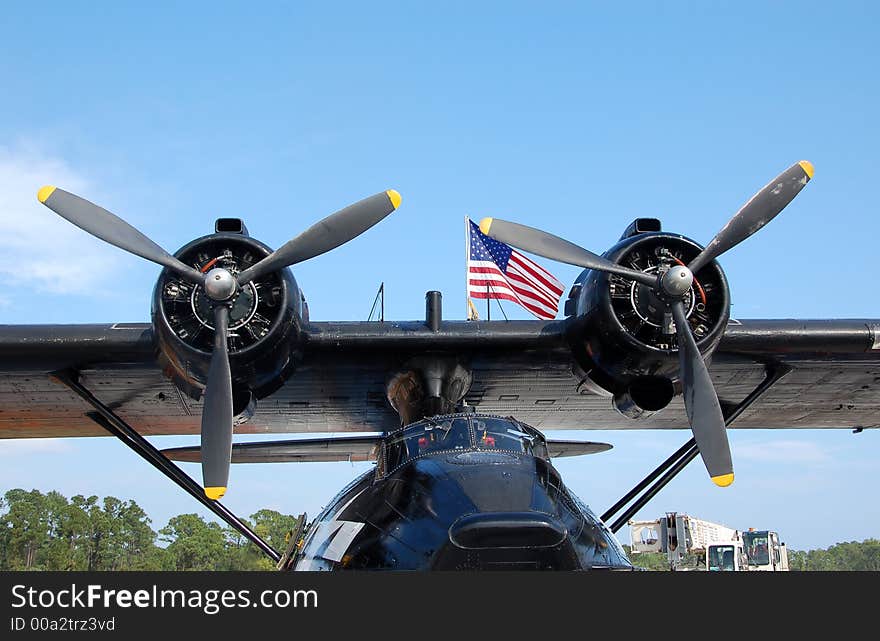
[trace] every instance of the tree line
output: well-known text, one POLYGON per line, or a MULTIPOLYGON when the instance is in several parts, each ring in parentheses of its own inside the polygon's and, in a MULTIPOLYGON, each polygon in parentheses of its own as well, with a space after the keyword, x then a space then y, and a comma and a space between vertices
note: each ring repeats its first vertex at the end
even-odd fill
MULTIPOLYGON (((273 570, 275 565, 262 552, 236 531, 193 513, 173 516, 163 528, 153 531, 150 517, 133 501, 124 501, 115 497, 75 496, 69 499, 54 491, 43 494, 37 490, 11 489, 0 500, 0 570, 60 570, 64 571, 165 570, 273 570)), ((253 513, 246 522, 258 534, 280 552, 286 548, 286 536, 293 527, 296 517, 264 509, 253 513)))
POLYGON ((872 571, 880 571, 880 540, 871 538, 860 542, 847 542, 839 543, 826 549, 818 549, 806 551, 788 550, 790 570, 813 571, 857 570, 872 571))
MULTIPOLYGON (((787 549, 790 571, 880 571, 880 540, 871 538, 860 542, 845 542, 836 544, 824 549, 802 551, 787 549)), ((650 553, 630 554, 630 546, 624 544, 624 548, 634 565, 647 570, 664 571, 669 569, 666 553, 650 553)), ((682 567, 701 570, 704 565, 704 558, 694 554, 686 554, 682 567)))
MULTIPOLYGON (((152 530, 150 517, 133 501, 124 501, 115 497, 75 496, 69 499, 54 491, 44 494, 37 490, 11 489, 0 500, 0 570, 82 570, 86 571, 119 570, 273 570, 275 565, 262 552, 236 531, 193 513, 174 516, 158 531, 152 530)), ((880 539, 868 539, 861 542, 839 543, 828 548, 805 551, 787 550, 791 570, 821 571, 880 570, 880 539)), ((278 551, 286 549, 288 533, 293 529, 297 517, 262 508, 245 522, 278 551)), ((635 565, 652 570, 668 570, 665 554, 643 554, 629 556, 635 565)))

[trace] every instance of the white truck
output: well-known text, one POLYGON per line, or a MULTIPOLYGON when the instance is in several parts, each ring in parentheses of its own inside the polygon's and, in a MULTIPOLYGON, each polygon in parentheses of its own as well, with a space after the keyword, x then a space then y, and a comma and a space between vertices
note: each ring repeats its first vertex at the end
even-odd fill
POLYGON ((670 569, 674 570, 691 569, 702 569, 710 571, 788 571, 788 561, 786 549, 776 532, 749 530, 745 532, 683 514, 672 512, 662 518, 650 521, 629 521, 632 553, 658 552, 666 554, 670 569), (685 561, 695 556, 700 559, 699 567, 686 567, 685 561))

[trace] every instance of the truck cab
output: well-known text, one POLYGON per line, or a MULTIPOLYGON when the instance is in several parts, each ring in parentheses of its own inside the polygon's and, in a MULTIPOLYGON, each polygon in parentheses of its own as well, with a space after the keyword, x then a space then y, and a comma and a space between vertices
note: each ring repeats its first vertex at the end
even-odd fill
POLYGON ((748 560, 748 570, 753 571, 789 571, 787 551, 785 543, 780 542, 778 533, 764 530, 759 531, 750 528, 749 531, 743 533, 743 543, 748 560))
POLYGON ((748 559, 741 541, 738 540, 725 543, 712 544, 708 546, 706 556, 706 571, 746 571, 748 568, 748 559))

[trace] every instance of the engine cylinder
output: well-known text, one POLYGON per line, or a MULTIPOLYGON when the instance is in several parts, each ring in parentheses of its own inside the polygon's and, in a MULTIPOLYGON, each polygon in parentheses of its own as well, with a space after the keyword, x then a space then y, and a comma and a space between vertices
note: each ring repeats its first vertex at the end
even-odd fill
MULTIPOLYGON (((646 411, 654 411, 634 400, 633 390, 646 402, 645 396, 656 392, 661 399, 666 393, 665 385, 645 384, 648 380, 677 379, 679 364, 677 335, 667 300, 653 288, 618 276, 586 269, 575 284, 576 303, 568 308, 579 317, 576 356, 580 365, 593 382, 615 395, 615 406, 627 415, 634 414, 644 416, 646 411)), ((719 343, 729 319, 730 307, 729 287, 718 262, 712 261, 695 274, 692 286, 685 292, 682 301, 698 347, 703 354, 710 354, 719 343)), ((661 232, 647 232, 624 238, 603 255, 608 259, 632 269, 659 276, 674 265, 687 265, 703 248, 684 236, 661 232)))
MULTIPOLYGON (((293 369, 295 354, 291 351, 302 325, 302 303, 300 291, 290 269, 283 269, 239 287, 226 303, 230 308, 228 340, 230 365, 234 389, 252 392, 256 398, 264 397, 279 387, 293 369)), ((201 397, 212 353, 214 332, 212 307, 215 303, 200 286, 185 281, 166 268, 161 274, 153 291, 152 319, 160 362, 164 370, 185 393, 196 399, 201 397)), ((237 274, 270 254, 271 248, 240 233, 217 233, 194 240, 174 254, 181 261, 203 272, 219 267, 233 274, 237 274)))

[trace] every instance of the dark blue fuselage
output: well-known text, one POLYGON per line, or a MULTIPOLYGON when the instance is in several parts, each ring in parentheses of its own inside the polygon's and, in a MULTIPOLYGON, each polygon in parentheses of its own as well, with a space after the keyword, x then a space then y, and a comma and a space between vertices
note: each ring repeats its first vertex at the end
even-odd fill
POLYGON ((572 570, 633 568, 611 533, 585 505, 569 492, 547 456, 543 436, 534 429, 510 419, 473 415, 459 415, 421 421, 387 436, 377 468, 357 478, 334 499, 309 528, 295 570, 436 570, 547 569, 572 570))

